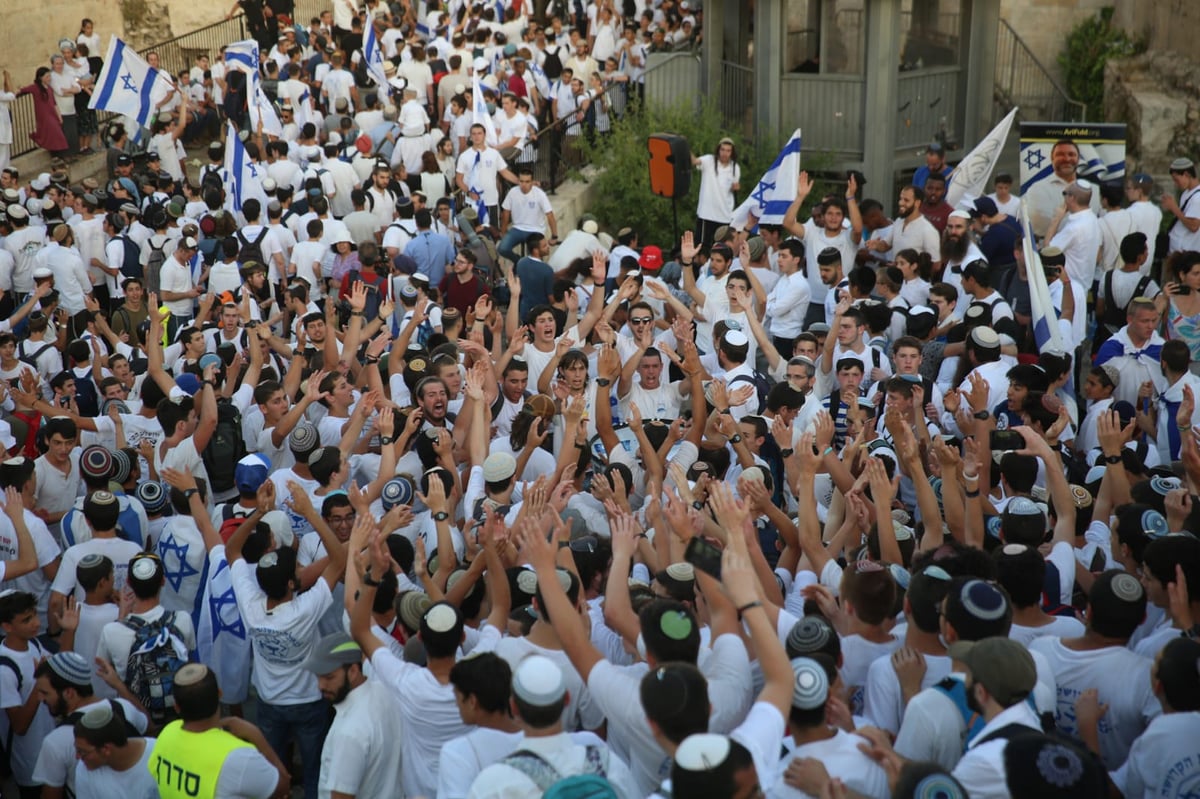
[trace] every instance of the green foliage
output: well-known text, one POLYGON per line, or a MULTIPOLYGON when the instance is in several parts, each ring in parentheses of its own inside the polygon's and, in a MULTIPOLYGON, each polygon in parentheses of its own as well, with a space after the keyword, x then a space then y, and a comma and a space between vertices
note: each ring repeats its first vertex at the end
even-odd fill
MULTIPOLYGON (((641 114, 629 114, 621 121, 614 120, 612 134, 592 147, 584 144, 584 160, 599 170, 591 179, 597 189, 588 212, 596 216, 603 230, 614 232, 627 225, 637 230, 643 244, 657 244, 668 250, 677 243, 672 240, 672 201, 655 195, 650 191, 647 140, 654 133, 673 133, 686 138, 694 155, 713 153, 719 140, 727 136, 736 141, 736 155, 741 168, 740 190, 735 198, 741 203, 776 157, 783 143, 772 136, 748 143, 739 133, 726 130, 714 99, 708 98, 697 114, 690 102, 681 102, 670 108, 649 107, 641 114)), ((693 171, 689 194, 677 201, 679 233, 694 229, 700 182, 698 174, 693 171)), ((817 172, 829 164, 827 156, 804 153, 803 163, 806 169, 817 172)))
POLYGON ((1112 24, 1113 8, 1109 7, 1100 10, 1097 14, 1077 25, 1068 35, 1064 49, 1058 57, 1058 63, 1063 71, 1066 89, 1069 96, 1086 104, 1089 119, 1104 119, 1104 70, 1108 59, 1132 56, 1144 51, 1146 47, 1145 42, 1128 34, 1112 24))

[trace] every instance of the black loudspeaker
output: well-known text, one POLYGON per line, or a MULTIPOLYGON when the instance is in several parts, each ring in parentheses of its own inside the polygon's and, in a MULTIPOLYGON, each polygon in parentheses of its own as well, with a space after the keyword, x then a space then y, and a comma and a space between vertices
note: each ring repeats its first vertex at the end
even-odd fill
POLYGON ((686 196, 690 187, 692 169, 690 149, 685 138, 679 135, 662 133, 651 135, 648 139, 650 186, 653 194, 671 199, 677 199, 686 196))

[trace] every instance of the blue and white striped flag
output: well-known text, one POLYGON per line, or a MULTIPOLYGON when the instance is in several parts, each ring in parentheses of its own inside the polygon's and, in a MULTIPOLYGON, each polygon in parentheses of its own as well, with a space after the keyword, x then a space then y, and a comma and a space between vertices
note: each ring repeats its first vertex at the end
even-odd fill
POLYGON ((781 224, 790 205, 796 198, 800 168, 801 148, 801 130, 797 128, 781 151, 747 198, 734 212, 732 221, 735 227, 745 226, 752 215, 758 223, 781 224))
POLYGON ((262 88, 257 73, 249 73, 247 87, 249 100, 247 108, 251 131, 257 131, 260 118, 262 122, 263 132, 277 138, 282 138, 283 134, 282 124, 274 107, 262 88))
POLYGON ((257 41, 250 39, 232 43, 226 47, 225 58, 227 67, 247 72, 257 73, 260 65, 260 53, 257 41))
POLYGON ((363 32, 362 55, 365 62, 365 67, 369 76, 378 86, 381 93, 390 96, 391 89, 384 71, 384 61, 382 51, 378 44, 373 24, 367 24, 363 32))
MULTIPOLYGON (((1040 257, 1033 245, 1033 236, 1026 201, 1020 200, 1020 219, 1024 234, 1023 249, 1029 286, 1033 333, 1038 352, 1050 352, 1075 356, 1065 346, 1060 328, 1061 322, 1052 301, 1040 257)), ((1073 368, 1068 373, 1068 380, 1065 389, 1073 395, 1073 368)), ((1076 313, 1083 313, 1084 309, 1076 307, 1076 313)), ((1064 286, 1064 291, 1071 290, 1064 286)))
POLYGON ((472 125, 479 124, 484 127, 486 134, 486 144, 490 147, 494 147, 498 142, 498 135, 494 120, 488 111, 484 95, 478 75, 472 77, 472 125))
POLYGON ((484 197, 484 189, 479 178, 479 173, 481 169, 481 161, 482 153, 478 150, 474 150, 474 160, 467 179, 469 192, 478 196, 474 203, 478 217, 478 221, 481 226, 487 226, 489 222, 488 209, 484 197))
POLYGON ((158 103, 169 95, 174 86, 168 74, 152 67, 122 40, 113 35, 110 41, 104 65, 97 79, 97 87, 92 96, 88 107, 93 110, 105 110, 130 117, 136 121, 140 127, 147 127, 151 116, 158 103))
POLYGON ((245 201, 255 198, 265 205, 266 196, 261 187, 261 176, 266 173, 251 161, 233 123, 227 121, 227 130, 224 167, 229 177, 229 191, 231 206, 234 211, 240 212, 245 201))

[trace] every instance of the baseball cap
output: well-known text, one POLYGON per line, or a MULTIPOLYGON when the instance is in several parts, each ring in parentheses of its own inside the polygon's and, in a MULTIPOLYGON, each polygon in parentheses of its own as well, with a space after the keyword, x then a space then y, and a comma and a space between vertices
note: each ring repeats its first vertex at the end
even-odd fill
POLYGON ((343 632, 335 632, 322 638, 315 644, 308 657, 303 664, 303 669, 318 675, 329 674, 344 665, 361 664, 363 657, 362 650, 352 637, 343 632))
POLYGON ((259 453, 251 453, 240 459, 235 467, 234 474, 235 484, 239 493, 248 494, 256 492, 266 480, 270 470, 270 461, 263 455, 259 453))
POLYGON ((988 197, 982 197, 975 200, 974 205, 974 216, 995 216, 998 212, 998 208, 993 200, 988 197))
POLYGON ((638 260, 639 266, 643 269, 655 271, 661 268, 664 262, 662 252, 660 247, 653 245, 649 245, 644 248, 638 260))
POLYGON ((996 636, 975 642, 959 641, 950 645, 948 652, 951 658, 964 664, 969 670, 973 680, 983 685, 1000 705, 1009 707, 1028 696, 1033 690, 1037 682, 1037 669, 1032 657, 1024 645, 1009 638, 996 636))

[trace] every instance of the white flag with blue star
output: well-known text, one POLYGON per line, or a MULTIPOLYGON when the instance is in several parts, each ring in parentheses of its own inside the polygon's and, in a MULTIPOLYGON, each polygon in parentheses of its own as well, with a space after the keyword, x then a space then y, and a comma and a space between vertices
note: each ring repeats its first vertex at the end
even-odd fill
POLYGON ((156 106, 174 90, 174 85, 167 73, 152 67, 133 50, 117 37, 112 36, 104 64, 98 77, 95 90, 89 103, 89 108, 95 110, 105 110, 130 117, 138 122, 140 127, 147 127, 156 106))
POLYGON ((249 39, 232 43, 226 47, 225 60, 227 67, 247 72, 258 72, 260 64, 260 53, 257 40, 249 39))
POLYGON ((797 128, 769 168, 746 199, 733 213, 733 227, 743 228, 752 216, 758 223, 781 224, 790 205, 796 198, 800 168, 801 148, 801 129, 797 128))

